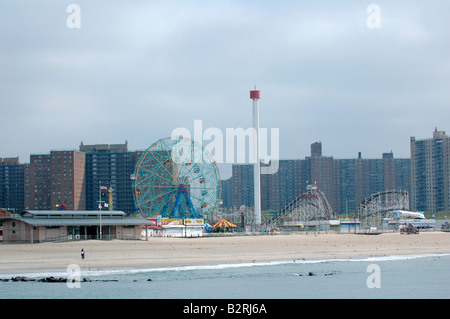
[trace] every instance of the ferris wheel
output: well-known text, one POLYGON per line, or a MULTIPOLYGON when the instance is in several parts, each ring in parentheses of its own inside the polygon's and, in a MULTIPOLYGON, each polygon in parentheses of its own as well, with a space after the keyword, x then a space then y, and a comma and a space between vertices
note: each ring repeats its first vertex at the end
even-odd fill
POLYGON ((163 138, 151 145, 143 154, 136 165, 133 185, 135 205, 138 211, 146 218, 154 218, 159 215, 171 218, 200 218, 205 217, 209 219, 218 207, 220 198, 220 180, 218 168, 211 155, 200 145, 194 140, 180 136, 175 138, 163 138))

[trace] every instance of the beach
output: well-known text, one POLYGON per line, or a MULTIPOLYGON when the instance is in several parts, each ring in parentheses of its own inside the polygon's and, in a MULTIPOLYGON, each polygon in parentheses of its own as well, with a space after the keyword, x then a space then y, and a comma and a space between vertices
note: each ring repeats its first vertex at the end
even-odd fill
POLYGON ((377 235, 370 235, 326 233, 312 233, 210 237, 184 238, 151 237, 147 240, 115 240, 107 241, 91 240, 56 243, 15 244, 5 244, 0 246, 0 273, 6 274, 33 271, 66 270, 68 265, 77 264, 83 269, 112 269, 175 266, 273 261, 301 259, 342 258, 402 255, 450 253, 450 233, 437 232, 424 232, 414 235, 404 235, 397 233, 384 233, 377 235), (85 259, 81 259, 81 248, 86 252, 85 259))

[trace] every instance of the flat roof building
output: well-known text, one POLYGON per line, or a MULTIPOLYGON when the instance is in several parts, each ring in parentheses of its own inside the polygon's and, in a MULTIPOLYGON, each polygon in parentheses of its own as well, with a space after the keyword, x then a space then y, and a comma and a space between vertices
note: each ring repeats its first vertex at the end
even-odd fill
POLYGON ((128 144, 107 144, 85 145, 82 142, 79 147, 80 151, 85 153, 85 157, 86 209, 89 210, 94 210, 98 209, 98 200, 107 202, 110 208, 122 211, 128 214, 132 214, 136 212, 133 194, 131 175, 134 174, 135 165, 141 155, 139 151, 132 152, 128 151, 128 144), (100 184, 112 190, 112 202, 109 204, 109 194, 107 190, 100 195, 104 198, 99 199, 99 190, 100 184))
POLYGON ((450 138, 446 135, 444 131, 438 131, 436 127, 432 138, 422 139, 415 139, 415 137, 410 137, 411 161, 410 203, 410 209, 434 213, 450 210, 450 138))
POLYGON ((63 205, 69 210, 86 210, 86 204, 85 162, 85 153, 74 151, 51 151, 50 154, 34 154, 30 155, 30 162, 27 173, 25 186, 26 188, 25 209, 46 210, 54 210, 63 205))
POLYGON ((25 178, 28 165, 24 164, 20 164, 19 157, 14 158, 0 158, 0 207, 12 212, 19 212, 25 208, 24 200, 25 196, 25 178))
POLYGON ((50 165, 51 169, 50 173, 51 189, 51 209, 64 204, 67 210, 86 210, 86 194, 85 171, 85 154, 77 151, 50 151, 50 165))
POLYGON ((3 238, 4 242, 30 242, 32 243, 50 241, 62 241, 88 239, 141 239, 141 226, 150 226, 150 222, 142 217, 129 217, 124 212, 118 211, 50 211, 52 210, 45 211, 25 210, 19 214, 0 217, 0 222, 3 228, 3 238))

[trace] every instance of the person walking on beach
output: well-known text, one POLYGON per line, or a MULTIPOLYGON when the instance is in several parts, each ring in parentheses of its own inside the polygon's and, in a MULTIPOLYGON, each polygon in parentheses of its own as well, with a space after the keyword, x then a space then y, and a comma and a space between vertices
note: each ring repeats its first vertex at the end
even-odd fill
POLYGON ((81 252, 81 258, 84 259, 85 255, 84 249, 82 247, 81 252))

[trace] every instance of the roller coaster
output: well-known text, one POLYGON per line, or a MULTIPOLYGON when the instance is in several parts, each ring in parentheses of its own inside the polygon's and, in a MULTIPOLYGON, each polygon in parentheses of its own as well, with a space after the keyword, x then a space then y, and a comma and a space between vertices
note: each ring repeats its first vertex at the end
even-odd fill
POLYGON ((360 204, 358 208, 357 215, 361 222, 361 227, 365 228, 370 226, 375 227, 380 227, 384 218, 395 218, 395 215, 391 212, 398 210, 409 210, 409 195, 407 191, 403 190, 388 190, 373 194, 370 196, 365 198, 360 204))
POLYGON ((273 219, 273 221, 280 225, 285 224, 283 225, 315 221, 337 219, 333 210, 323 192, 319 190, 315 184, 307 186, 307 192, 298 196, 278 213, 273 219))

